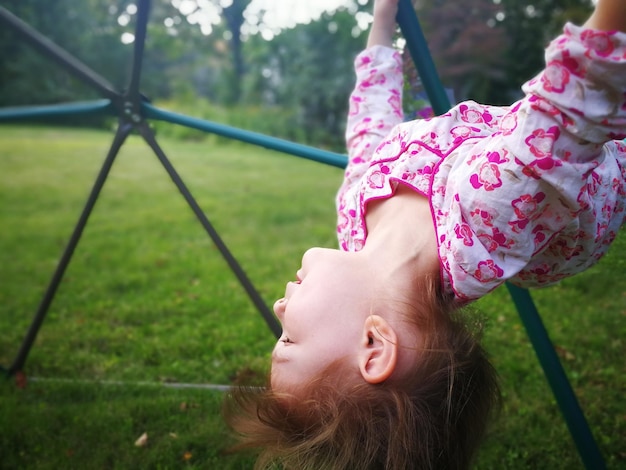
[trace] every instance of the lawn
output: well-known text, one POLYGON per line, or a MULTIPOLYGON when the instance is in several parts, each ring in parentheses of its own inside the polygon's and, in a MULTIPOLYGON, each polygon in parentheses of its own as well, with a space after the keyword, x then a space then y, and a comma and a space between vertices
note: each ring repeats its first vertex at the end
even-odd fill
MULTIPOLYGON (((200 387, 205 384, 229 384, 240 377, 255 380, 265 375, 274 338, 216 249, 152 153, 139 137, 131 136, 119 155, 26 363, 27 386, 19 389, 12 379, 0 382, 0 468, 30 469, 251 468, 251 457, 227 454, 228 434, 220 419, 221 392, 200 387), (146 432, 148 444, 137 447, 134 442, 146 432)), ((284 282, 292 278, 306 247, 335 246, 333 197, 342 174, 338 169, 236 143, 164 141, 160 142, 199 203, 269 306, 284 291, 284 282)), ((0 366, 10 366, 85 201, 112 138, 111 132, 3 125, 0 133, 0 366)), ((533 295, 610 469, 626 466, 626 368, 624 361, 626 330, 626 237, 622 232, 609 255, 590 271, 533 295)), ((485 343, 500 374, 505 399, 502 414, 495 422, 475 468, 484 469, 581 469, 579 458, 506 290, 501 288, 477 304, 486 321, 485 343)))

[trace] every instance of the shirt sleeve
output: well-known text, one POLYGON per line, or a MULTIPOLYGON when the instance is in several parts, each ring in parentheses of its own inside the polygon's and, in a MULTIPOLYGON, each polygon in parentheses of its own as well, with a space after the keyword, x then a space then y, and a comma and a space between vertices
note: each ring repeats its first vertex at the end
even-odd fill
POLYGON ((546 50, 545 58, 546 62, 545 69, 535 78, 524 85, 523 90, 529 98, 529 104, 558 125, 573 139, 580 143, 571 160, 578 162, 595 159, 602 144, 612 140, 620 140, 626 138, 626 33, 614 31, 598 31, 567 24, 562 35, 552 41, 546 50))
POLYGON ((559 280, 552 273, 582 271, 587 266, 582 260, 608 237, 607 228, 621 222, 624 193, 624 145, 618 141, 626 137, 626 34, 590 30, 567 24, 563 34, 551 42, 546 51, 546 67, 538 76, 524 85, 525 98, 511 107, 491 136, 480 141, 456 162, 455 177, 444 182, 447 201, 444 206, 457 213, 455 227, 446 227, 444 247, 446 266, 456 284, 456 296, 462 299, 478 298, 505 281, 519 275, 538 284, 546 280, 559 280), (566 264, 575 267, 568 271, 566 264), (538 259, 545 261, 536 265, 538 259))
POLYGON ((396 50, 382 46, 374 46, 360 53, 355 60, 356 84, 349 101, 349 110, 346 131, 346 140, 349 160, 346 168, 343 189, 351 186, 354 182, 359 180, 368 167, 375 150, 381 142, 389 133, 392 128, 403 120, 402 103, 402 95, 403 77, 401 56, 396 50))

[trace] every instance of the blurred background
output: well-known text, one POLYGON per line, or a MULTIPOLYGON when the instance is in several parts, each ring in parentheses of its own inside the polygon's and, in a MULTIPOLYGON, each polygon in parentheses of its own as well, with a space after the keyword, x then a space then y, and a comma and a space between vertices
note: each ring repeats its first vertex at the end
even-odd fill
MULTIPOLYGON (((169 109, 333 150, 343 151, 343 127, 348 95, 353 84, 352 59, 362 49, 370 19, 371 2, 364 0, 329 0, 310 2, 295 0, 153 0, 147 40, 141 89, 150 100, 169 109)), ((566 21, 582 22, 591 9, 592 0, 467 0, 462 3, 437 0, 415 0, 415 6, 444 85, 458 101, 470 99, 489 104, 508 104, 519 97, 519 86, 541 69, 545 43, 558 32, 566 21)), ((136 4, 125 0, 54 0, 4 0, 2 4, 120 88, 125 86, 132 48, 136 4)), ((19 41, 11 30, 1 29, 0 34, 0 106, 55 103, 94 98, 93 92, 19 41)), ((162 133, 179 133, 178 137, 203 138, 199 132, 163 126, 162 133)), ((411 88, 404 99, 409 102, 419 98, 419 85, 410 81, 411 88)), ((410 61, 406 61, 407 74, 413 77, 410 61)))

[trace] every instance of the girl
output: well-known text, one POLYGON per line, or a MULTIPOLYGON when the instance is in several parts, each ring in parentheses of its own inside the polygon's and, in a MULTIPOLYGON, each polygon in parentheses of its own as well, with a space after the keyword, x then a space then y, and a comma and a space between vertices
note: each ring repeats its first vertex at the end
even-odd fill
POLYGON ((284 331, 273 352, 270 385, 265 391, 238 394, 227 416, 247 447, 262 448, 259 467, 275 461, 296 469, 437 468, 467 468, 482 437, 490 410, 499 399, 495 374, 474 336, 458 322, 454 310, 484 295, 507 280, 523 287, 544 286, 588 268, 604 254, 624 221, 626 156, 626 82, 626 7, 622 0, 601 0, 583 28, 568 24, 546 50, 546 69, 524 85, 525 98, 509 107, 496 107, 467 102, 434 119, 401 123, 402 73, 400 55, 391 48, 398 0, 374 0, 374 17, 366 50, 355 59, 357 83, 351 97, 347 131, 349 162, 337 199, 339 250, 314 248, 305 253, 295 281, 287 284, 285 296, 273 305, 284 331))

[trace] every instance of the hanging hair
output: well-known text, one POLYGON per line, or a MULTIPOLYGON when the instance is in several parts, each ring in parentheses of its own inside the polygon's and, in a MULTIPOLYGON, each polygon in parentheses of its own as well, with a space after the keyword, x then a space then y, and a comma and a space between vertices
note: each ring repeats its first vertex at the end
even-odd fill
POLYGON ((499 403, 499 391, 495 372, 478 341, 478 332, 466 327, 451 304, 431 295, 434 300, 427 313, 420 307, 421 314, 407 312, 407 316, 424 337, 423 347, 417 352, 413 368, 402 376, 377 384, 346 380, 353 373, 342 360, 335 361, 310 381, 299 388, 296 395, 273 391, 270 386, 264 389, 238 388, 228 395, 225 402, 225 418, 239 440, 234 450, 253 449, 259 453, 255 469, 280 468, 297 470, 408 469, 468 469, 484 436, 492 409, 499 403))

